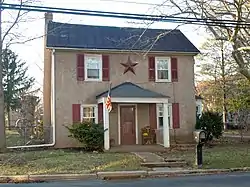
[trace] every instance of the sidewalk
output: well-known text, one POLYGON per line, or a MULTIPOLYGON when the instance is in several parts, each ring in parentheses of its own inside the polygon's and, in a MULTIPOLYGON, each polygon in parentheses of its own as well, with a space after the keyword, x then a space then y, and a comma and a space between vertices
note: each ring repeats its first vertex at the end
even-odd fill
POLYGON ((46 175, 30 175, 10 176, 0 176, 0 183, 29 183, 57 181, 74 180, 97 180, 95 179, 104 180, 113 180, 124 179, 147 178, 169 177, 188 176, 192 176, 205 175, 218 174, 234 172, 245 172, 250 171, 250 167, 246 168, 242 168, 220 169, 204 169, 190 170, 186 170, 156 171, 149 171, 145 170, 137 171, 127 171, 105 172, 98 172, 94 174, 88 173, 90 174, 68 174, 46 175))

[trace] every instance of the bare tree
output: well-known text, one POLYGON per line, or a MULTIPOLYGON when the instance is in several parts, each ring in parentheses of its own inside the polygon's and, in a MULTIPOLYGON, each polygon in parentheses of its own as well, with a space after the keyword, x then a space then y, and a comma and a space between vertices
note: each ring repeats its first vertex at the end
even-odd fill
POLYGON ((250 19, 250 0, 178 0, 169 0, 165 3, 172 5, 172 9, 168 9, 168 11, 160 11, 164 16, 170 15, 169 14, 173 15, 173 11, 175 11, 175 15, 181 15, 187 17, 206 19, 214 20, 214 22, 218 22, 220 23, 213 26, 210 24, 206 24, 208 31, 213 34, 216 39, 222 39, 230 42, 232 49, 232 55, 238 67, 238 71, 250 81, 250 32, 250 28, 246 26, 244 28, 244 23, 249 23, 250 19), (168 14, 164 14, 166 12, 172 12, 168 14), (233 20, 236 24, 232 24, 233 20))
MULTIPOLYGON (((5 132, 5 122, 4 103, 4 99, 3 84, 2 80, 3 76, 2 73, 3 69, 2 58, 2 49, 8 47, 16 40, 20 40, 24 35, 16 30, 18 28, 18 24, 22 22, 28 22, 30 18, 27 16, 28 12, 26 11, 22 11, 20 10, 15 13, 17 14, 13 14, 13 12, 6 12, 9 16, 8 15, 9 20, 3 20, 2 16, 4 11, 1 8, 0 13, 0 151, 4 151, 5 147, 6 147, 5 132)), ((28 4, 33 3, 38 0, 19 0, 15 2, 20 3, 20 7, 25 4, 28 4)), ((4 3, 9 3, 5 0, 0 0, 0 6, 4 3)))
POLYGON ((207 83, 210 83, 210 87, 202 90, 200 94, 205 97, 205 101, 209 101, 213 97, 215 102, 214 104, 218 107, 214 107, 220 112, 223 112, 223 118, 224 128, 226 128, 225 123, 226 123, 227 103, 226 101, 228 96, 230 95, 230 91, 233 84, 234 75, 236 71, 235 62, 232 57, 231 50, 230 46, 223 40, 219 41, 212 38, 210 38, 206 41, 205 41, 201 48, 202 52, 198 57, 201 61, 196 67, 200 67, 200 72, 199 70, 198 75, 202 77, 206 76, 207 83))

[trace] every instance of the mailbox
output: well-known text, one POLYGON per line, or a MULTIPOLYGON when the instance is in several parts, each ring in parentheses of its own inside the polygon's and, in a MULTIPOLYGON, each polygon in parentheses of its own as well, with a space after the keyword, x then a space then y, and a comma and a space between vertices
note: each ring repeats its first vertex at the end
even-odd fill
POLYGON ((203 130, 197 130, 195 131, 194 132, 194 138, 196 142, 196 143, 201 144, 199 143, 204 143, 206 139, 206 132, 203 130))
POLYGON ((202 166, 203 161, 202 154, 202 147, 204 144, 206 140, 206 132, 203 130, 198 130, 194 131, 194 138, 197 144, 196 147, 196 154, 195 165, 199 167, 197 168, 201 168, 202 166))

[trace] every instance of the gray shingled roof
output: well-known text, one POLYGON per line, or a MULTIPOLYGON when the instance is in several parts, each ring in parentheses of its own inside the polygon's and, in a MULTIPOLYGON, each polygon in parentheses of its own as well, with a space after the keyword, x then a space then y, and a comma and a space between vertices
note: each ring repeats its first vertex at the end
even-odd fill
MULTIPOLYGON (((111 89, 111 97, 126 97, 133 98, 131 97, 140 98, 169 98, 169 97, 156 92, 145 89, 141 87, 130 82, 125 82, 121 84, 112 88, 111 89)), ((97 99, 103 97, 107 97, 108 91, 108 90, 96 96, 97 99)))
POLYGON ((83 48, 87 49, 128 50, 145 50, 158 51, 181 52, 193 53, 197 54, 199 51, 186 37, 180 30, 149 29, 148 28, 144 34, 145 28, 130 28, 122 27, 100 26, 83 25, 53 22, 49 22, 48 27, 47 43, 47 47, 52 48, 60 47, 61 48, 83 48), (163 33, 168 33, 159 39, 151 49, 152 45, 158 36, 163 33), (141 34, 142 36, 140 39, 141 34))

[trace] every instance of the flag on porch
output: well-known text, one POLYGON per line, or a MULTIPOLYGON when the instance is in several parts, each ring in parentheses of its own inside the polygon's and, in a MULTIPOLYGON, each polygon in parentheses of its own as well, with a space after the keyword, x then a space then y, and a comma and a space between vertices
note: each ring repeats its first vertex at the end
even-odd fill
POLYGON ((107 98, 106 101, 106 103, 105 104, 108 111, 109 112, 111 112, 112 108, 111 95, 111 82, 110 85, 107 98))

